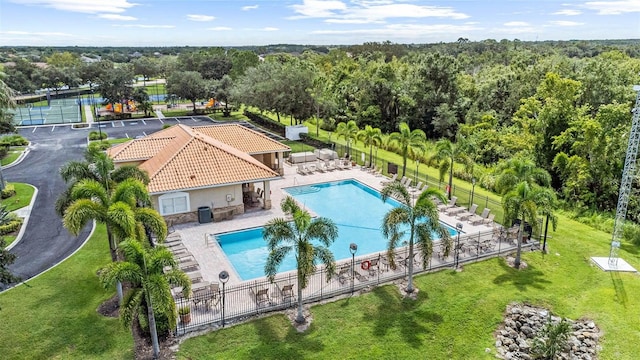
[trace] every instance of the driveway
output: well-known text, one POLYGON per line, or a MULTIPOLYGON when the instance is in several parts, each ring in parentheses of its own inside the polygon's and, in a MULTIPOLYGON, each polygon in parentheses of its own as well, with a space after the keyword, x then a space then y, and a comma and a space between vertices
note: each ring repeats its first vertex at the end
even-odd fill
MULTIPOLYGON (((25 281, 47 270, 66 258, 79 248, 90 233, 90 224, 76 238, 63 227, 62 222, 55 212, 55 202, 60 193, 64 191, 67 186, 59 175, 59 169, 70 160, 82 160, 87 143, 88 131, 99 129, 95 123, 93 129, 72 129, 67 125, 60 125, 20 128, 19 133, 31 142, 29 155, 19 164, 4 170, 5 181, 27 183, 36 187, 38 191, 28 223, 21 239, 11 250, 17 257, 15 263, 8 267, 12 273, 25 281)), ((205 117, 185 118, 168 118, 163 121, 152 119, 132 121, 116 121, 102 123, 101 130, 113 138, 143 136, 159 130, 166 124, 184 123, 192 126, 210 123, 205 117)), ((4 289, 0 284, 0 290, 4 289)))

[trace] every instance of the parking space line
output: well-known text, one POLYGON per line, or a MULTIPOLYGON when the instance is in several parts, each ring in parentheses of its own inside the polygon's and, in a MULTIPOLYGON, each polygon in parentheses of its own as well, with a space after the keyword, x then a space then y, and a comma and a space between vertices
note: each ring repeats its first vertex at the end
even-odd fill
POLYGON ((181 123, 179 119, 177 118, 174 119, 178 122, 176 123, 181 123))
POLYGON ((52 126, 51 132, 53 132, 55 128, 55 124, 54 126, 52 126))
POLYGON ((123 121, 121 121, 121 122, 122 127, 126 126, 125 125, 123 121))
POLYGON ((164 124, 164 121, 161 119, 157 119, 162 123, 160 124, 164 124))
POLYGON ((32 133, 34 133, 37 129, 37 127, 34 127, 32 133))
POLYGON ((144 119, 141 120, 144 125, 146 125, 146 123, 144 119))
POLYGON ((129 133, 125 133, 126 138, 130 138, 128 134, 129 133))
POLYGON ((143 135, 146 137, 147 136, 146 132, 143 131, 143 135))

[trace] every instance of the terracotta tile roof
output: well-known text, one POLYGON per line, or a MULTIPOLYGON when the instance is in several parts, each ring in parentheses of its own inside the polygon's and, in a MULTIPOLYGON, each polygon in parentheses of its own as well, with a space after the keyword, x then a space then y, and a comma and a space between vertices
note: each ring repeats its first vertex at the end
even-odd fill
POLYGON ((177 125, 158 132, 142 139, 137 139, 111 148, 108 153, 116 160, 125 161, 131 153, 137 156, 144 154, 150 154, 149 158, 141 164, 140 168, 148 172, 150 179, 148 189, 150 193, 161 193, 171 191, 212 187, 229 184, 277 178, 281 176, 248 154, 220 141, 198 132, 186 125, 177 125), (137 149, 145 146, 150 149, 137 149), (160 144, 165 144, 160 149, 160 144))
POLYGON ((280 151, 290 151, 289 147, 258 132, 238 124, 222 124, 218 125, 210 125, 193 127, 194 130, 202 133, 232 146, 244 152, 251 154, 270 153, 280 151))
POLYGON ((171 137, 157 138, 147 138, 132 140, 112 147, 107 150, 107 153, 114 161, 119 162, 137 160, 146 160, 152 157, 170 143, 176 136, 171 137))

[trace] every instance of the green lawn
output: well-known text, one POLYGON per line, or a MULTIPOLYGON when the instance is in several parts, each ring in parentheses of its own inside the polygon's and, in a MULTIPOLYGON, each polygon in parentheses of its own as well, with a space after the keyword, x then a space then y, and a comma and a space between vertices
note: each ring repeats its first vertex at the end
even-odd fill
POLYGON ((89 242, 79 252, 56 268, 10 291, 0 294, 0 333, 4 335, 0 345, 0 352, 2 359, 133 359, 133 341, 129 330, 122 327, 118 319, 103 317, 95 311, 101 303, 112 296, 114 291, 104 291, 97 280, 96 271, 110 261, 104 226, 99 226, 89 242))
POLYGON ((297 141, 282 141, 282 143, 290 147, 292 153, 305 152, 309 151, 312 152, 316 149, 313 147, 297 141))
POLYGON ((7 247, 16 240, 16 236, 12 235, 6 235, 2 237, 5 241, 5 247, 7 247))
POLYGON ((32 186, 22 183, 8 183, 14 185, 17 194, 7 199, 3 199, 0 203, 6 207, 8 211, 13 211, 29 205, 33 196, 35 190, 32 186))
MULTIPOLYGON (((638 324, 640 313, 640 285, 637 275, 626 273, 604 273, 589 261, 589 256, 607 256, 610 235, 562 217, 558 231, 550 245, 551 253, 545 256, 539 252, 527 252, 523 258, 529 265, 529 269, 517 271, 507 266, 501 258, 466 266, 461 274, 448 270, 416 277, 416 286, 421 290, 417 301, 401 299, 396 287, 392 285, 375 289, 371 293, 332 303, 312 307, 313 322, 309 331, 298 334, 283 315, 275 315, 186 340, 180 347, 179 359, 330 359, 339 354, 342 359, 376 358, 383 359, 494 359, 495 353, 493 333, 498 327, 508 303, 515 301, 550 307, 556 314, 574 319, 585 317, 594 320, 603 331, 601 359, 635 359, 640 351, 638 324), (484 353, 487 347, 492 353, 484 353)), ((631 252, 621 251, 621 256, 638 268, 640 261, 635 247, 631 252)))
POLYGON ((5 166, 10 164, 17 160, 18 157, 25 151, 26 147, 24 146, 16 146, 14 147, 10 147, 9 151, 5 157, 0 160, 0 165, 5 166))

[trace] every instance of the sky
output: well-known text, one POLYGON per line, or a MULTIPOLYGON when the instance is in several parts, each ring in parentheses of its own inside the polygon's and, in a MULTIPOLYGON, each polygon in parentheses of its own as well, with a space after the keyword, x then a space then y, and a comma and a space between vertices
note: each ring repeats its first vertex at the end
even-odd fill
POLYGON ((402 0, 157 0, 0 0, 0 46, 232 46, 277 44, 334 45, 361 44, 365 42, 421 43, 454 42, 461 38, 477 41, 488 39, 516 39, 527 41, 588 39, 640 39, 640 0, 601 1, 547 0, 460 0, 436 1, 402 0))

